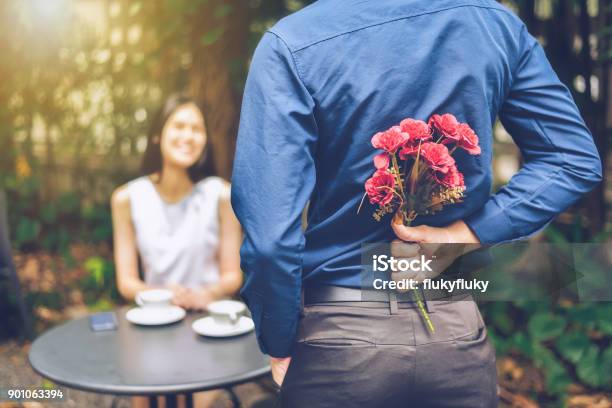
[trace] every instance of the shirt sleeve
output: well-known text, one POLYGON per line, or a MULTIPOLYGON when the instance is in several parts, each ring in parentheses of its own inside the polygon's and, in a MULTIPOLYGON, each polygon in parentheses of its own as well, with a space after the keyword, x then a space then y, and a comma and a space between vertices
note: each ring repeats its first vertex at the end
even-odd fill
POLYGON ((500 120, 521 151, 524 162, 522 169, 512 177, 508 184, 491 196, 482 209, 466 218, 466 222, 483 243, 494 244, 524 238, 540 230, 556 216, 597 185, 602 179, 601 161, 591 135, 582 119, 569 91, 560 81, 549 63, 541 46, 523 27, 520 57, 514 72, 510 89, 499 113, 500 120))
POLYGON ((313 113, 314 101, 302 82, 293 56, 285 43, 275 34, 268 32, 262 38, 252 60, 244 92, 232 183, 232 205, 244 229, 245 237, 241 250, 241 266, 247 277, 241 295, 249 307, 255 323, 258 342, 263 352, 275 357, 285 357, 290 355, 297 328, 301 298, 302 258, 305 241, 301 225, 301 215, 315 185, 315 171, 313 155, 317 138, 317 128, 313 113))

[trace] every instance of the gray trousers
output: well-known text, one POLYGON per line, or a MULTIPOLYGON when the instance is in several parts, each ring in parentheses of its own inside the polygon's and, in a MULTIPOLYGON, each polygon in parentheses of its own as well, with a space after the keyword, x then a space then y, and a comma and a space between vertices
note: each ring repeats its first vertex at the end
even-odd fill
POLYGON ((303 308, 291 363, 278 395, 278 405, 287 408, 390 407, 450 407, 455 408, 498 407, 497 380, 494 349, 488 340, 486 329, 476 303, 470 299, 458 301, 440 300, 427 302, 431 318, 436 330, 434 334, 429 333, 418 310, 413 303, 394 304, 390 307, 374 307, 366 302, 349 303, 343 302, 310 305, 303 308))

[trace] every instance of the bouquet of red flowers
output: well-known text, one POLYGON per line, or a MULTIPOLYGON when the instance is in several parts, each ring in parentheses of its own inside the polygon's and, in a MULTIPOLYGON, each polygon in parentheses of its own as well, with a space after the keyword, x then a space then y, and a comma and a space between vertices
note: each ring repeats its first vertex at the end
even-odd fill
MULTIPOLYGON (((459 171, 452 155, 459 148, 472 155, 479 155, 481 151, 477 135, 467 123, 461 123, 451 114, 447 113, 442 115, 435 114, 426 122, 409 118, 402 120, 399 125, 393 126, 389 129, 375 134, 371 140, 373 147, 383 151, 374 157, 375 174, 365 182, 365 190, 370 202, 378 207, 373 216, 379 222, 385 214, 395 213, 395 221, 408 226, 419 215, 432 214, 442 209, 444 205, 460 202, 466 190, 463 174, 459 171)), ((431 331, 435 331, 416 291, 418 305, 431 331)))
POLYGON ((376 133, 371 140, 374 147, 384 151, 374 157, 375 174, 365 182, 365 190, 370 202, 378 207, 373 216, 378 222, 385 214, 394 213, 408 226, 418 215, 432 214, 441 210, 444 205, 462 201, 465 190, 464 176, 458 169, 452 155, 459 147, 473 155, 477 155, 481 152, 477 135, 467 123, 460 123, 451 113, 441 115, 435 114, 426 122, 409 118, 402 120, 400 124, 382 132, 376 133))

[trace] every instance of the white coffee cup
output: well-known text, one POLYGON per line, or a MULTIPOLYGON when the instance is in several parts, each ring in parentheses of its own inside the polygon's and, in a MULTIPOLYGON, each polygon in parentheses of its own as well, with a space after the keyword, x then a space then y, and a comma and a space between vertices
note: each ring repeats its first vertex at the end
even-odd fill
POLYGON ((216 324, 221 325, 233 326, 237 324, 241 316, 245 314, 246 310, 246 305, 241 302, 233 300, 222 300, 213 302, 208 305, 208 312, 216 324))
POLYGON ((166 307, 170 305, 173 297, 173 292, 169 290, 165 289, 152 289, 139 292, 136 296, 135 299, 136 304, 142 307, 166 307))

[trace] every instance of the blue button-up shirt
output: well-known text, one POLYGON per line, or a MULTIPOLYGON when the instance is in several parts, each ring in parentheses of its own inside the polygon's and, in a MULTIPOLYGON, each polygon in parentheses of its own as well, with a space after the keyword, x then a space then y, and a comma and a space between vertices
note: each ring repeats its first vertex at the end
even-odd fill
POLYGON ((248 277, 241 293, 253 315, 261 350, 277 358, 290 355, 298 321, 302 282, 360 287, 360 244, 393 240, 389 219, 377 223, 372 217, 373 208, 368 204, 357 214, 366 179, 373 173, 373 156, 377 153, 369 143, 372 135, 409 117, 425 120, 435 113, 453 113, 460 121, 469 123, 481 139, 482 155, 471 156, 460 150, 454 154, 459 169, 465 174, 467 190, 465 202, 448 206, 433 216, 418 217, 415 223, 441 227, 462 218, 483 243, 496 243, 525 237, 538 230, 601 181, 601 164, 595 145, 566 86, 562 85, 548 62, 543 49, 514 14, 492 0, 321 0, 286 18, 265 33, 254 53, 245 89, 233 175, 232 204, 246 234, 241 251, 241 264, 248 277), (491 195, 492 176, 491 167, 494 122, 498 116, 522 152, 525 166, 502 189, 491 195), (308 201, 308 226, 303 233, 301 215, 308 201))

